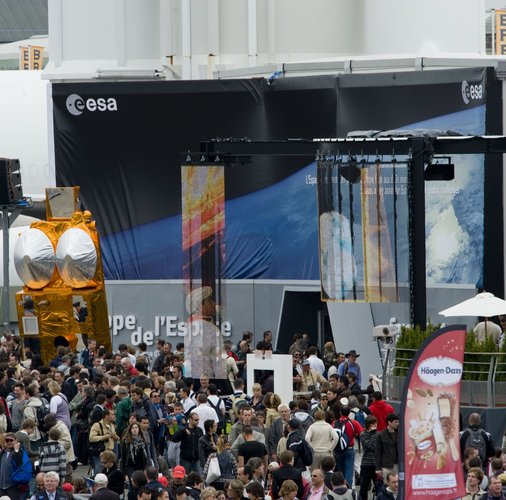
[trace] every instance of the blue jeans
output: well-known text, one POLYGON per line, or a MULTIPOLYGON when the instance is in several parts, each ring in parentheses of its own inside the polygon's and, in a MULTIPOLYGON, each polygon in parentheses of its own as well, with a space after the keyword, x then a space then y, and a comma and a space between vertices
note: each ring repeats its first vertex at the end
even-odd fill
POLYGON ((354 465, 355 451, 353 447, 349 447, 344 451, 340 451, 335 453, 336 463, 336 470, 342 472, 348 484, 348 488, 352 488, 354 475, 354 465))
POLYGON ((202 470, 200 464, 200 460, 192 461, 188 461, 182 458, 180 458, 180 465, 184 467, 186 471, 187 475, 188 474, 193 471, 201 475, 202 474, 202 470))
POLYGON ((95 455, 90 457, 92 469, 93 469, 93 475, 95 475, 99 473, 102 469, 102 467, 100 459, 100 455, 95 455))

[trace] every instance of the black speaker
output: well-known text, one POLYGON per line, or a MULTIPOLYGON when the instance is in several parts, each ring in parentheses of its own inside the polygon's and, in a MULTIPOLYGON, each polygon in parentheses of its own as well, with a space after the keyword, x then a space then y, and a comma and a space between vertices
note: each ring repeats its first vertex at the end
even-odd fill
POLYGON ((0 206, 11 205, 16 203, 23 197, 23 193, 21 183, 20 163, 18 159, 10 159, 0 158, 0 206))

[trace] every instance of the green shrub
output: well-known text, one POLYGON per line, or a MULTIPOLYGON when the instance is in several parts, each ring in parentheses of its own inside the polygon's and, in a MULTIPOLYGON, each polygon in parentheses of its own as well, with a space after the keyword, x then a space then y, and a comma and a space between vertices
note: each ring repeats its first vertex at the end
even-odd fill
MULTIPOLYGON (((425 339, 432 333, 440 328, 440 325, 434 325, 429 321, 426 330, 422 330, 419 326, 413 327, 402 327, 396 345, 396 351, 395 366, 393 371, 393 375, 404 377, 406 376, 412 360, 425 339)), ((488 378, 490 366, 490 358, 486 356, 472 353, 488 353, 497 352, 492 338, 488 338, 484 343, 479 343, 476 338, 473 332, 469 331, 466 336, 464 363, 464 371, 463 380, 486 381, 488 378)), ((501 350, 505 354, 499 356, 496 371, 496 380, 506 380, 506 345, 506 341, 501 350)))

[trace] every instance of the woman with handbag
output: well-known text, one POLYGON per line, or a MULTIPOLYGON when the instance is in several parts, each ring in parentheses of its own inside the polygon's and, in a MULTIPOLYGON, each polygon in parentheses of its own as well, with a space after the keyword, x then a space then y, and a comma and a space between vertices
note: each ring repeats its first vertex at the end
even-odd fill
POLYGON ((200 464, 202 468, 204 467, 208 458, 210 454, 216 452, 217 448, 218 435, 217 434, 217 422, 211 419, 204 421, 204 428, 205 434, 200 438, 198 443, 200 464))
POLYGON ((237 471, 238 467, 236 459, 230 450, 230 446, 226 435, 223 435, 218 438, 216 453, 212 453, 207 460, 203 470, 203 477, 205 478, 206 484, 211 485, 218 490, 223 490, 226 482, 237 477, 237 471))
POLYGON ((115 414, 114 410, 105 409, 103 419, 93 424, 90 430, 89 437, 89 451, 93 470, 93 474, 97 474, 100 470, 100 455, 104 450, 113 451, 115 446, 115 442, 120 440, 116 433, 114 424, 115 420, 115 414))
POLYGON ((121 468, 130 479, 132 473, 137 470, 144 470, 148 463, 148 456, 146 444, 138 422, 133 422, 128 427, 123 436, 121 443, 121 468))

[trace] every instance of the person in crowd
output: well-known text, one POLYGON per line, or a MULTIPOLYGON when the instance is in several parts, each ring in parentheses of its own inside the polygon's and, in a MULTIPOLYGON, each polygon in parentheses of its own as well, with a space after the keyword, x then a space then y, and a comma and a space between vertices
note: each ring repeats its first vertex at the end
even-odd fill
POLYGON ((13 433, 5 433, 3 436, 3 446, 0 452, 0 495, 5 495, 12 500, 21 500, 24 496, 12 479, 12 475, 13 467, 18 466, 21 464, 23 457, 23 449, 13 433))
POLYGON ((41 446, 40 453, 40 472, 48 472, 53 471, 57 472, 60 478, 65 478, 66 474, 66 455, 64 447, 58 442, 61 435, 59 430, 52 426, 48 433, 48 441, 41 446))
POLYGON ((252 457, 248 459, 246 466, 247 465, 252 468, 252 480, 260 483, 266 491, 266 484, 265 480, 266 476, 266 472, 268 469, 265 465, 266 461, 262 458, 258 457, 252 457))
POLYGON ((315 412, 314 416, 315 422, 311 424, 306 433, 305 438, 307 442, 313 449, 313 461, 312 468, 320 468, 322 459, 327 456, 332 455, 338 441, 337 435, 332 426, 325 421, 325 414, 322 410, 315 412))
POLYGON ((186 427, 177 431, 172 438, 172 442, 181 442, 180 453, 180 463, 185 469, 188 474, 193 471, 200 473, 201 470, 199 452, 199 439, 203 436, 203 432, 199 426, 199 415, 192 411, 189 416, 188 423, 186 427))
POLYGON ((108 487, 108 477, 104 474, 100 473, 95 475, 94 480, 94 484, 92 488, 93 492, 89 500, 119 500, 119 495, 108 487))
POLYGON ((349 406, 341 406, 341 416, 334 425, 339 426, 346 434, 348 438, 348 447, 344 450, 340 450, 336 447, 335 457, 338 470, 342 471, 349 486, 353 485, 354 474, 355 452, 354 447, 355 441, 365 429, 356 421, 349 418, 350 412, 351 411, 349 406))
POLYGON ((197 407, 192 409, 192 412, 196 413, 199 417, 199 426, 203 432, 205 431, 204 426, 204 422, 208 420, 213 420, 217 425, 220 420, 218 417, 217 413, 208 403, 208 398, 207 394, 199 393, 197 397, 197 401, 198 403, 197 407))
POLYGON ((298 419, 301 423, 301 427, 300 431, 302 436, 304 437, 308 429, 314 422, 314 418, 310 414, 310 410, 309 403, 306 399, 302 398, 297 398, 294 402, 296 406, 292 412, 294 417, 298 419))
POLYGON ((70 432, 64 422, 57 419, 55 414, 50 413, 44 417, 44 422, 46 429, 50 430, 54 428, 58 430, 60 434, 58 441, 65 451, 66 457, 66 472, 65 476, 67 481, 71 482, 72 478, 73 464, 76 458, 70 432))
POLYGON ((385 478, 386 473, 391 470, 398 471, 398 464, 399 428, 399 418, 396 414, 392 413, 387 416, 387 426, 385 430, 377 433, 376 439, 375 460, 377 473, 382 474, 385 478))
POLYGON ((137 489, 135 496, 130 496, 130 493, 128 500, 152 500, 152 492, 145 484, 137 489))
POLYGON ((324 415, 329 408, 328 403, 328 397, 326 393, 325 391, 325 393, 321 393, 318 395, 318 399, 316 404, 311 410, 311 414, 314 418, 315 413, 318 411, 323 411, 324 415))
POLYGON ((199 454, 200 464, 203 469, 211 452, 212 453, 215 453, 217 450, 218 434, 216 433, 217 429, 217 423, 213 419, 209 419, 204 422, 204 434, 199 440, 199 454))
POLYGON ((268 350, 272 351, 272 345, 273 335, 271 331, 267 330, 263 332, 263 336, 262 340, 257 343, 256 349, 265 351, 268 350))
POLYGON ((190 472, 186 478, 186 484, 187 492, 190 497, 195 500, 199 500, 202 491, 204 486, 204 481, 200 474, 194 472, 190 472))
POLYGON ((277 459, 277 448, 279 441, 283 436, 284 428, 288 423, 291 417, 290 412, 289 406, 283 403, 278 406, 278 412, 280 417, 274 420, 269 430, 268 447, 270 456, 270 460, 273 461, 277 459))
MULTIPOLYGON (((224 489, 226 482, 237 477, 238 469, 237 461, 231 452, 227 437, 223 435, 218 438, 216 454, 220 468, 221 476, 212 483, 213 486, 218 489, 224 489)), ((207 474, 211 459, 214 455, 210 455, 207 460, 203 470, 203 476, 207 478, 207 474)))
POLYGON ((373 401, 369 406, 370 411, 377 419, 377 429, 379 433, 386 429, 387 423, 387 416, 390 414, 394 414, 395 412, 392 406, 383 400, 383 396, 381 392, 375 390, 371 396, 373 401))
POLYGON ((264 406, 266 410, 266 420, 265 424, 268 430, 271 426, 273 421, 280 416, 277 408, 281 404, 281 400, 280 396, 274 393, 267 393, 264 398, 264 406))
POLYGON ((495 448, 490 434, 486 430, 481 427, 481 416, 477 413, 474 412, 469 415, 468 427, 461 432, 460 439, 461 450, 464 450, 468 447, 473 447, 478 449, 478 453, 482 463, 483 470, 487 470, 489 459, 495 455, 495 448))
POLYGON ((61 393, 61 387, 57 382, 51 381, 48 385, 48 389, 51 395, 49 411, 56 414, 58 420, 60 420, 64 422, 70 432, 71 427, 71 423, 69 407, 68 401, 65 395, 61 393))
POLYGON ((349 389, 352 396, 357 396, 361 394, 362 393, 362 389, 361 388, 357 382, 356 374, 352 372, 348 372, 346 376, 347 377, 349 382, 348 389, 349 389))
POLYGON ((252 388, 253 392, 253 396, 251 400, 251 404, 252 408, 255 412, 261 411, 265 411, 264 398, 264 397, 262 393, 262 387, 259 383, 255 383, 252 388))
POLYGON ((129 478, 131 483, 131 477, 133 472, 139 470, 144 470, 148 465, 148 455, 146 443, 140 428, 140 424, 135 421, 130 424, 121 441, 121 468, 129 478))
MULTIPOLYGON (((89 437, 90 445, 97 443, 103 443, 101 447, 103 452, 104 450, 113 451, 120 440, 120 438, 116 433, 114 424, 116 419, 114 410, 104 409, 102 420, 93 424, 90 430, 89 437)), ((100 460, 101 451, 98 451, 91 455, 91 463, 95 474, 98 473, 100 460)))
POLYGON ((38 451, 33 450, 31 444, 30 437, 34 432, 36 427, 36 423, 32 420, 25 420, 22 425, 22 429, 14 434, 16 438, 26 451, 32 463, 38 459, 39 455, 38 451))
POLYGON ((480 485, 484 477, 483 471, 478 467, 473 467, 468 470, 466 485, 466 495, 461 500, 473 500, 482 499, 480 498, 487 493, 481 489, 480 485))
POLYGON ((312 347, 308 348, 307 353, 307 359, 310 364, 310 370, 318 373, 323 376, 325 371, 325 367, 324 363, 317 355, 318 351, 316 347, 312 347))
POLYGON ((376 451, 377 423, 377 418, 372 415, 365 418, 365 430, 361 433, 360 438, 363 453, 362 456, 360 468, 360 483, 359 498, 362 500, 367 500, 371 482, 374 482, 376 474, 376 451))
POLYGON ((252 481, 248 485, 247 484, 245 489, 248 496, 249 500, 264 500, 265 496, 265 492, 262 485, 258 482, 256 481, 252 481))
POLYGON ((302 471, 294 467, 294 462, 295 456, 292 451, 286 450, 279 456, 280 463, 280 467, 272 472, 272 495, 274 499, 280 498, 281 494, 280 490, 285 481, 290 480, 294 481, 297 486, 297 498, 302 499, 304 491, 302 476, 302 471))
POLYGON ((27 402, 26 400, 26 396, 24 384, 20 382, 16 382, 18 383, 13 384, 12 389, 15 399, 11 403, 11 421, 12 431, 16 432, 20 430, 23 419, 24 411, 27 402))
POLYGON ((252 426, 244 425, 242 430, 242 434, 244 439, 244 443, 240 444, 238 448, 238 462, 239 466, 243 466, 250 458, 255 457, 262 459, 264 463, 265 470, 267 469, 268 461, 268 452, 265 444, 259 442, 254 439, 252 426))
POLYGON ((99 473, 106 474, 108 481, 108 488, 116 493, 121 497, 124 493, 125 474, 119 469, 117 465, 117 457, 115 453, 109 450, 104 450, 100 455, 100 462, 102 467, 99 473))
MULTIPOLYGON (((231 449, 234 454, 237 454, 237 450, 240 444, 244 443, 244 438, 242 432, 244 426, 251 426, 251 422, 253 415, 252 409, 247 405, 243 405, 239 411, 239 421, 232 426, 229 438, 231 443, 231 449)), ((261 443, 265 444, 265 438, 264 434, 258 431, 253 429, 253 436, 255 440, 261 443)))
POLYGON ((376 500, 396 500, 398 492, 398 473, 393 470, 388 470, 385 475, 385 488, 376 496, 376 500))
POLYGON ((505 500, 506 496, 502 492, 502 483, 500 477, 496 476, 492 476, 489 478, 488 493, 483 496, 483 500, 505 500))
POLYGON ((157 467, 159 466, 157 446, 156 445, 153 434, 150 428, 149 418, 146 416, 144 416, 136 419, 141 422, 140 423, 141 432, 144 438, 148 455, 148 463, 157 467))
POLYGON ((301 434, 300 431, 301 424, 299 420, 295 418, 291 418, 287 425, 287 430, 288 434, 287 439, 286 448, 294 453, 295 459, 294 466, 302 470, 305 470, 306 466, 305 462, 308 461, 307 450, 304 444, 304 439, 301 434))
POLYGON ((298 487, 296 483, 289 479, 284 481, 279 491, 279 498, 283 500, 293 500, 297 497, 298 491, 298 487))
POLYGON ((325 381, 324 377, 320 373, 316 371, 311 369, 311 362, 307 359, 302 362, 302 366, 301 381, 299 387, 300 392, 312 392, 315 388, 319 388, 325 381))
POLYGON ((324 346, 324 350, 322 358, 324 363, 326 372, 328 373, 330 367, 335 366, 337 359, 337 355, 333 341, 327 341, 324 346))
MULTIPOLYGON (((43 499, 58 500, 67 500, 67 498, 63 491, 59 488, 60 478, 56 471, 49 471, 44 474, 43 481, 43 489, 38 496, 34 494, 30 498, 30 500, 39 500, 43 499)), ((11 500, 17 497, 8 496, 11 500)))
POLYGON ((244 495, 243 497, 244 489, 244 485, 239 479, 236 479, 229 481, 228 486, 226 490, 229 500, 244 500, 244 495))
POLYGON ((169 489, 169 497, 174 500, 176 499, 176 493, 179 488, 185 488, 185 482, 186 474, 185 470, 183 466, 178 465, 172 468, 172 479, 169 484, 168 491, 169 489))
POLYGON ((356 492, 349 487, 346 483, 344 476, 341 472, 338 471, 333 473, 331 477, 332 493, 330 493, 328 498, 336 499, 343 499, 345 498, 356 499, 356 492))
POLYGON ((325 485, 323 472, 317 468, 312 470, 311 475, 311 483, 310 490, 308 498, 316 500, 323 500, 329 492, 329 489, 325 485))
POLYGON ((356 377, 356 383, 360 388, 362 384, 362 380, 360 367, 357 360, 360 355, 354 350, 350 350, 345 356, 346 360, 341 363, 338 368, 337 373, 340 376, 346 375, 349 373, 354 373, 356 377))

